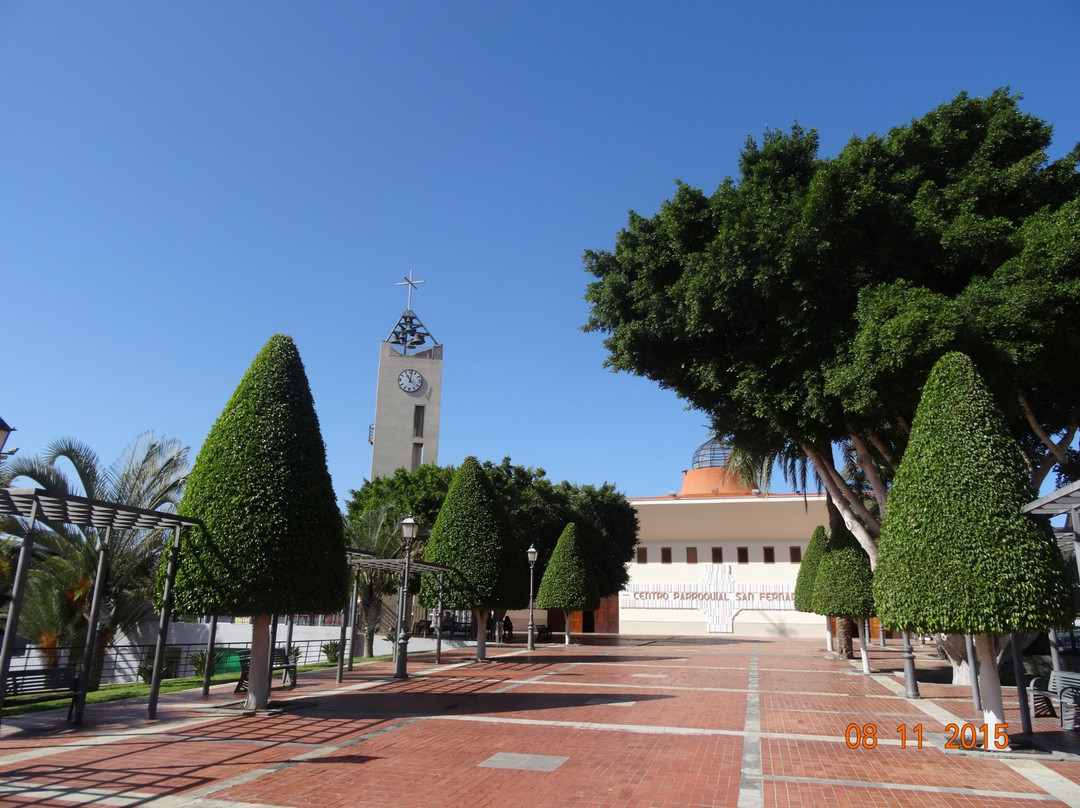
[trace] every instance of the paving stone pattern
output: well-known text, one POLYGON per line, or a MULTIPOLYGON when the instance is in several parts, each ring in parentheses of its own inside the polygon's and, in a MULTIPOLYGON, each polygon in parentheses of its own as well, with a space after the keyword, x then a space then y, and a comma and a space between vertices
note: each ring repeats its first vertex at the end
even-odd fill
MULTIPOLYGON (((410 679, 395 680, 392 662, 357 663, 338 686, 332 669, 301 673, 298 688, 272 691, 275 713, 247 717, 238 711, 231 684, 216 687, 205 701, 197 691, 163 695, 155 722, 146 720, 146 701, 88 705, 83 726, 69 727, 61 710, 3 719, 0 729, 0 806, 146 806, 150 808, 338 808, 546 808, 557 805, 578 808, 787 808, 791 806, 1054 808, 1080 804, 1080 732, 1059 729, 1056 717, 1036 717, 1031 750, 1003 753, 945 751, 946 722, 981 724, 970 703, 970 688, 927 682, 920 700, 905 700, 898 647, 870 647, 872 676, 861 675, 859 663, 828 656, 819 641, 733 638, 638 638, 581 635, 573 645, 550 644, 529 653, 519 645, 488 646, 489 661, 475 664, 471 648, 444 649, 439 667, 431 655, 410 656, 410 679), (873 741, 857 743, 871 726, 873 741)), ((942 664, 920 647, 917 664, 923 677, 940 679, 942 664)), ((1006 711, 1019 731, 1016 691, 1006 693, 1006 711)))

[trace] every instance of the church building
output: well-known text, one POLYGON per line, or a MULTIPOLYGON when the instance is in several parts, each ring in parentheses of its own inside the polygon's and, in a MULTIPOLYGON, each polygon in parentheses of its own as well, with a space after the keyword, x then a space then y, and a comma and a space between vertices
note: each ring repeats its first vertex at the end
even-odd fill
POLYGON ((368 439, 372 446, 372 461, 370 479, 393 476, 399 467, 413 472, 423 463, 437 464, 442 380, 443 345, 437 342, 412 309, 412 293, 422 281, 412 280, 412 271, 400 286, 409 286, 407 307, 390 334, 380 345, 380 357, 377 381, 375 422, 370 426, 368 439))
POLYGON ((610 603, 597 616, 597 631, 612 630, 631 635, 819 636, 824 628, 824 617, 794 611, 793 592, 800 564, 815 527, 828 524, 824 494, 766 494, 741 482, 727 464, 730 452, 725 442, 713 439, 700 446, 694 454, 691 468, 683 473, 682 488, 665 496, 630 499, 641 524, 636 559, 629 565, 630 581, 618 598, 617 629, 612 626, 610 603))

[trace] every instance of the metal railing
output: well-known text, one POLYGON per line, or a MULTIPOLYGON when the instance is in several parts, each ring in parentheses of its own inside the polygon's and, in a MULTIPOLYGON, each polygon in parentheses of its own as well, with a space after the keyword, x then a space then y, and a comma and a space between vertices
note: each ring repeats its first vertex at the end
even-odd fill
MULTIPOLYGON (((100 685, 135 683, 148 680, 152 669, 155 647, 151 644, 141 645, 110 645, 106 647, 100 685)), ((12 657, 10 667, 12 671, 49 667, 81 666, 81 647, 62 647, 43 649, 30 645, 23 654, 12 657)), ((196 676, 200 674, 192 662, 192 656, 205 655, 206 643, 168 644, 166 652, 164 678, 182 678, 196 676)), ((214 669, 214 674, 240 672, 239 651, 250 651, 251 642, 228 642, 215 644, 215 653, 221 656, 214 669)), ((328 661, 322 647, 327 640, 293 640, 292 647, 299 650, 298 665, 309 665, 328 661)), ((283 638, 279 636, 277 646, 284 647, 283 638)))

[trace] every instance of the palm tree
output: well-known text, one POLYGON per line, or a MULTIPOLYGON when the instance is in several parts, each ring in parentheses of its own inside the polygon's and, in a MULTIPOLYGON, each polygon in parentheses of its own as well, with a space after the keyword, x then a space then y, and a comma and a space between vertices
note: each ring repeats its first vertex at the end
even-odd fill
MULTIPOLYGON (((346 543, 349 548, 369 553, 377 558, 389 558, 402 557, 404 547, 401 539, 400 518, 393 516, 390 503, 382 503, 356 515, 351 519, 345 518, 346 543)), ((399 576, 390 571, 374 568, 360 567, 357 572, 359 579, 358 595, 359 603, 357 622, 365 636, 364 657, 373 657, 373 645, 384 611, 384 598, 397 590, 399 576)))
MULTIPOLYGON (((110 466, 104 467, 95 452, 84 444, 71 438, 62 438, 49 445, 41 457, 18 458, 9 462, 6 470, 12 481, 22 478, 50 492, 77 495, 145 509, 174 512, 188 474, 188 448, 175 439, 156 438, 151 431, 138 436, 110 466), (63 466, 70 466, 71 477, 63 466)), ((46 530, 38 529, 34 539, 53 553, 46 563, 37 565, 32 573, 36 583, 29 586, 23 627, 41 645, 60 644, 60 640, 74 640, 77 645, 84 637, 90 609, 90 593, 104 547, 105 533, 92 527, 61 524, 39 517, 46 530), (64 613, 70 614, 68 626, 55 625, 64 613)), ((105 647, 118 630, 130 631, 151 612, 150 602, 158 564, 166 539, 160 532, 141 530, 114 530, 108 538, 103 568, 101 611, 86 688, 94 691, 100 682, 105 647)), ((25 521, 13 519, 5 522, 5 530, 17 536, 26 535, 25 521)))

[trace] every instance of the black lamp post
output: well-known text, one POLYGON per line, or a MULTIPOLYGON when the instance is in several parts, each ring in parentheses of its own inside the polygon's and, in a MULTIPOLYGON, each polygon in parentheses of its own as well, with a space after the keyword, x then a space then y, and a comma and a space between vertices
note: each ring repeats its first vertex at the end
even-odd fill
POLYGON ((534 616, 534 568, 538 553, 534 545, 530 545, 527 551, 527 555, 530 567, 530 574, 529 605, 530 613, 529 618, 527 650, 534 651, 534 637, 535 633, 534 616))
POLYGON ((0 460, 14 454, 17 450, 13 450, 10 452, 4 452, 4 447, 10 435, 15 429, 11 427, 0 417, 0 460))
POLYGON ((408 607, 411 548, 418 531, 418 524, 410 514, 402 522, 401 527, 405 548, 405 559, 401 591, 402 604, 400 610, 400 617, 397 635, 398 650, 394 677, 400 679, 407 679, 407 644, 409 639, 406 628, 406 622, 408 618, 408 607))

